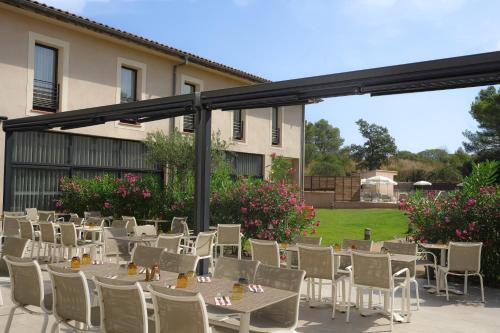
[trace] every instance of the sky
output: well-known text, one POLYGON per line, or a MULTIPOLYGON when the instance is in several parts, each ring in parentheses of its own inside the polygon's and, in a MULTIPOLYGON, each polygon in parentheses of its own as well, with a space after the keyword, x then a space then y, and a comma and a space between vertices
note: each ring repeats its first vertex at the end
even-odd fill
MULTIPOLYGON (((355 70, 500 50, 500 1, 496 0, 38 0, 95 20, 269 79, 274 81, 355 70)), ((361 118, 388 128, 399 149, 415 152, 433 148, 443 148, 452 152, 462 145, 464 129, 477 130, 477 124, 469 113, 470 106, 481 87, 442 91, 395 95, 382 97, 354 96, 326 99, 323 103, 306 106, 306 120, 316 121, 322 118, 339 128, 346 145, 364 142, 354 122, 361 118)))

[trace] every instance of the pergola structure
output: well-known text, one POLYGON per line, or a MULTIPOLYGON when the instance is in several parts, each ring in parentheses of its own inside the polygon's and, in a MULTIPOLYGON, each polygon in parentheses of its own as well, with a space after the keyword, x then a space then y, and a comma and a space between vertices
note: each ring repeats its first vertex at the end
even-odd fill
MULTIPOLYGON (((500 83, 500 51, 480 54, 355 71, 224 89, 147 100, 129 103, 90 108, 53 114, 5 120, 2 128, 6 132, 5 165, 12 157, 12 147, 11 136, 13 131, 40 131, 56 128, 63 130, 101 124, 111 121, 124 120, 131 120, 141 123, 190 114, 196 114, 195 128, 196 166, 195 215, 196 231, 209 230, 209 211, 211 156, 211 110, 222 110, 249 109, 313 103, 323 98, 353 95, 369 94, 375 96, 480 86, 500 83)), ((5 174, 5 179, 9 179, 10 175, 5 174)))

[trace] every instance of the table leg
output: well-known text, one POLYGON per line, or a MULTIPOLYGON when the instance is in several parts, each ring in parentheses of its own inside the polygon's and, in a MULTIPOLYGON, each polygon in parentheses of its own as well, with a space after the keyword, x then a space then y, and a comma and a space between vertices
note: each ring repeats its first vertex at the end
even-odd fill
POLYGON ((160 233, 159 227, 159 223, 155 221, 154 224, 155 224, 155 228, 157 231, 158 236, 160 233))
POLYGON ((240 327, 239 332, 242 333, 249 333, 250 327, 250 313, 241 313, 240 316, 240 327))

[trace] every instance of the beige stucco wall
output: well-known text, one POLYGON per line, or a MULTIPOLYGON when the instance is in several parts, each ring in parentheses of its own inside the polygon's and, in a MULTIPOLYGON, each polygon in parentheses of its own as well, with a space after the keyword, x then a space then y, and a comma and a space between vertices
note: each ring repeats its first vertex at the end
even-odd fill
MULTIPOLYGON (((62 88, 63 111, 113 104, 117 103, 117 73, 120 59, 130 60, 145 66, 145 74, 143 99, 147 99, 168 96, 172 94, 173 65, 182 61, 163 54, 74 26, 13 8, 4 4, 0 4, 0 83, 0 115, 15 118, 40 114, 31 111, 30 64, 30 46, 35 35, 50 38, 63 43, 66 46, 60 54, 59 63, 67 62, 63 71, 59 70, 60 82, 63 76, 65 84, 62 88)), ((214 111, 212 119, 212 130, 221 132, 222 138, 231 144, 230 150, 265 155, 265 166, 270 164, 270 155, 274 153, 296 159, 300 158, 300 140, 303 120, 301 106, 282 108, 282 144, 278 147, 271 146, 271 109, 245 110, 245 142, 232 141, 232 112, 214 111)), ((169 120, 162 120, 133 127, 112 122, 101 125, 66 131, 83 134, 137 140, 144 140, 148 131, 161 130, 169 132, 169 120)), ((184 79, 199 82, 203 90, 211 90, 250 84, 243 79, 206 69, 196 65, 189 64, 178 68, 177 94, 184 79)), ((4 133, 0 137, 0 170, 3 170, 4 156, 4 133)), ((0 197, 3 197, 3 172, 1 172, 0 183, 0 197)), ((181 128, 182 117, 174 119, 177 127, 181 128)))

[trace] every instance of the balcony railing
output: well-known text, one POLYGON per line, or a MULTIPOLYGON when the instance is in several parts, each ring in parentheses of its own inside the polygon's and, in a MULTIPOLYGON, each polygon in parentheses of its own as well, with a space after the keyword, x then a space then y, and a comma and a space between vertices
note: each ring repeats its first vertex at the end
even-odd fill
POLYGON ((33 100, 33 108, 40 109, 45 111, 49 111, 56 112, 58 108, 59 104, 59 85, 56 83, 40 80, 34 79, 33 100))
POLYGON ((236 121, 234 122, 233 123, 233 138, 236 140, 242 140, 244 137, 244 121, 236 121))
POLYGON ((273 128, 272 131, 272 145, 279 145, 280 143, 280 128, 273 128))
POLYGON ((193 114, 189 115, 185 115, 183 118, 183 131, 186 132, 194 132, 195 128, 195 115, 193 114))

